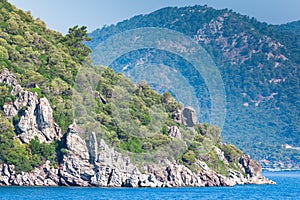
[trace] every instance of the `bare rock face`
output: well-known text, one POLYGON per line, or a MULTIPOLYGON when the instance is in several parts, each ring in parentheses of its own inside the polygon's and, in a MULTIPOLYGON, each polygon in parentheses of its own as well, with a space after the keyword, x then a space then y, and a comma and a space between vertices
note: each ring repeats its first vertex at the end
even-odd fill
POLYGON ((173 138, 183 139, 182 138, 182 136, 180 131, 178 127, 176 126, 171 126, 168 131, 169 136, 173 138))
POLYGON ((15 102, 9 104, 5 104, 3 109, 6 117, 18 117, 19 119, 17 122, 16 127, 18 134, 19 139, 24 143, 29 143, 36 135, 41 142, 45 142, 50 143, 57 139, 61 138, 61 130, 58 125, 54 122, 52 109, 47 99, 38 97, 37 93, 26 91, 19 85, 14 74, 10 73, 7 69, 4 69, 0 75, 0 83, 5 83, 13 87, 12 94, 17 96, 15 102))
POLYGON ((39 103, 36 108, 36 121, 38 126, 38 130, 40 130, 43 134, 45 137, 47 141, 52 141, 58 137, 60 136, 60 129, 56 123, 54 122, 53 113, 52 109, 47 99, 45 98, 41 98, 40 100, 39 98, 39 103))
POLYGON ((253 160, 250 159, 250 156, 246 155, 245 155, 240 158, 239 162, 243 167, 245 171, 250 177, 261 176, 261 172, 262 168, 258 163, 253 160))
POLYGON ((261 175, 262 167, 255 161, 251 159, 249 155, 244 155, 239 159, 239 163, 242 165, 244 171, 247 175, 247 179, 246 183, 251 184, 274 184, 276 183, 272 181, 261 175))
POLYGON ((92 182, 93 185, 102 186, 119 187, 123 186, 134 187, 138 187, 139 178, 141 174, 137 167, 133 165, 128 157, 124 157, 113 149, 108 146, 102 138, 99 144, 99 149, 97 159, 95 165, 97 169, 97 174, 93 177, 92 182))
POLYGON ((50 161, 46 161, 41 167, 37 168, 36 168, 31 172, 23 172, 20 174, 16 174, 15 170, 14 169, 14 165, 0 164, 0 186, 7 186, 11 185, 24 186, 55 186, 59 185, 60 182, 58 173, 58 169, 57 169, 50 167, 50 161))
POLYGON ((90 163, 91 163, 95 164, 97 160, 98 150, 98 144, 97 140, 96 135, 93 131, 92 134, 90 136, 88 143, 88 147, 90 159, 90 163))
POLYGON ((172 120, 177 123, 182 123, 182 110, 178 110, 173 113, 172 114, 172 120))
POLYGON ((3 83, 13 86, 17 85, 18 84, 16 78, 16 76, 8 71, 8 69, 4 69, 1 73, 0 76, 0 82, 3 83))
POLYGON ((182 116, 183 124, 188 127, 193 127, 197 124, 197 120, 196 111, 191 107, 187 107, 185 108, 184 108, 182 112, 182 116))
POLYGON ((200 181, 198 177, 189 169, 186 167, 182 165, 178 165, 178 164, 174 162, 167 167, 165 171, 166 171, 166 186, 171 187, 175 187, 194 186, 199 186, 200 181))
POLYGON ((22 88, 18 83, 15 75, 9 72, 8 69, 5 69, 1 72, 0 77, 0 83, 4 83, 9 85, 13 87, 13 90, 11 92, 12 95, 14 95, 18 93, 18 92, 22 92, 23 90, 22 88))
POLYGON ((62 167, 60 171, 61 176, 63 185, 80 186, 90 186, 89 181, 94 174, 93 166, 90 162, 89 152, 88 151, 87 146, 84 140, 79 136, 80 132, 75 123, 69 127, 66 137, 66 145, 67 155, 64 155, 62 167))
POLYGON ((53 116, 52 109, 47 99, 43 98, 39 99, 36 93, 26 91, 23 95, 17 97, 16 101, 13 106, 16 108, 20 116, 20 119, 16 126, 18 134, 18 136, 23 143, 29 143, 36 135, 41 142, 45 142, 50 143, 57 139, 61 138, 61 130, 58 125, 54 121, 53 116))
POLYGON ((226 159, 223 151, 220 151, 222 150, 217 147, 214 148, 214 149, 219 159, 226 164, 228 164, 228 160, 226 159))

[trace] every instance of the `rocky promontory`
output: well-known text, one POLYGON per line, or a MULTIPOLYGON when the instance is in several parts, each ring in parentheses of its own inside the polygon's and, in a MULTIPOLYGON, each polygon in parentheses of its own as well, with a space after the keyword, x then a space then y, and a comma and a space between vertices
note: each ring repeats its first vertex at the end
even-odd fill
MULTIPOLYGON (((74 122, 64 134, 56 123, 53 117, 53 111, 46 97, 40 98, 36 92, 31 92, 22 88, 19 84, 15 76, 7 70, 3 70, 0 76, 0 83, 9 85, 14 89, 10 92, 17 97, 13 103, 6 103, 3 107, 3 111, 8 119, 13 118, 19 114, 20 118, 14 124, 16 131, 16 140, 23 144, 29 144, 32 139, 36 138, 42 143, 51 143, 59 140, 65 151, 57 165, 52 165, 49 160, 43 160, 41 165, 28 172, 16 172, 14 164, 0 163, 0 185, 7 186, 11 185, 22 186, 81 186, 85 187, 89 186, 104 187, 189 187, 212 186, 233 186, 239 184, 275 184, 261 175, 261 166, 247 155, 239 157, 233 168, 229 167, 225 176, 213 170, 213 165, 209 166, 205 159, 196 158, 194 161, 193 170, 186 165, 174 159, 159 159, 155 162, 141 166, 136 163, 131 162, 130 158, 108 145, 104 139, 98 137, 94 132, 86 133, 74 122), (82 135, 89 135, 88 138, 83 139, 82 135)), ((197 122, 196 116, 192 108, 186 108, 176 113, 176 119, 186 126, 193 129, 197 122)), ((170 126, 167 132, 171 138, 175 138, 181 140, 183 136, 177 126, 170 126)), ((219 160, 227 164, 231 161, 224 155, 224 151, 217 146, 213 148, 219 160)))

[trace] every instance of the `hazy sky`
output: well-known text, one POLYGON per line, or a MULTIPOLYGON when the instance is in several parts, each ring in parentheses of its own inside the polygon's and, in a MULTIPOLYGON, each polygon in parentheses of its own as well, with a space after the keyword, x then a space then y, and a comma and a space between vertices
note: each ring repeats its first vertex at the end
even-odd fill
POLYGON ((27 12, 29 9, 34 17, 39 17, 46 22, 49 28, 54 29, 63 33, 66 33, 69 27, 76 25, 86 25, 89 32, 104 25, 110 25, 139 14, 145 14, 166 6, 181 6, 198 4, 202 5, 206 4, 215 8, 228 8, 240 13, 254 17, 261 21, 263 21, 274 24, 278 24, 298 20, 300 19, 300 0, 84 0, 29 0, 7 0, 27 12))

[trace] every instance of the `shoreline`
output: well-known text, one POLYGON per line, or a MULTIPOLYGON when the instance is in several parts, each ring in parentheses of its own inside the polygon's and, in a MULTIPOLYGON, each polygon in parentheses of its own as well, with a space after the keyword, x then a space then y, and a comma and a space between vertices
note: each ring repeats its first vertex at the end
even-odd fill
POLYGON ((295 168, 297 169, 283 169, 277 168, 279 169, 275 168, 264 168, 263 167, 262 172, 300 172, 300 167, 299 169, 295 168))

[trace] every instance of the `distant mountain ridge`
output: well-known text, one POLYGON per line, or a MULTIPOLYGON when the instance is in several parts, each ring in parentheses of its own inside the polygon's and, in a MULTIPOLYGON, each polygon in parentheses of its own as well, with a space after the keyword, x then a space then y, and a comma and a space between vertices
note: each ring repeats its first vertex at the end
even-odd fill
POLYGON ((294 33, 298 35, 300 35, 300 20, 292 22, 290 22, 288 23, 275 26, 277 29, 285 31, 294 33))
MULTIPOLYGON (((146 27, 157 27, 171 29, 183 33, 198 42, 212 57, 222 75, 227 96, 227 117, 223 132, 223 136, 226 141, 234 143, 247 152, 251 153, 257 159, 264 159, 300 162, 299 152, 285 150, 280 147, 285 143, 299 146, 300 142, 299 134, 300 130, 300 103, 300 73, 299 69, 300 59, 300 39, 295 30, 288 33, 273 26, 239 14, 227 9, 218 10, 205 6, 193 6, 195 7, 171 8, 173 7, 164 8, 146 15, 140 15, 116 24, 98 29, 88 35, 93 39, 86 44, 93 50, 92 57, 96 55, 95 51, 98 44, 113 35, 128 30, 146 27)), ((128 64, 128 69, 138 65, 138 60, 147 58, 149 63, 162 63, 169 66, 176 66, 180 69, 186 68, 188 64, 167 53, 152 49, 142 49, 123 56, 110 66, 117 72, 123 72, 115 66, 128 64), (183 62, 180 68, 178 64, 183 62)), ((194 76, 188 73, 183 74, 186 78, 194 76)), ((209 101, 209 96, 203 99, 209 101)), ((202 88, 207 87, 202 84, 202 88)))

